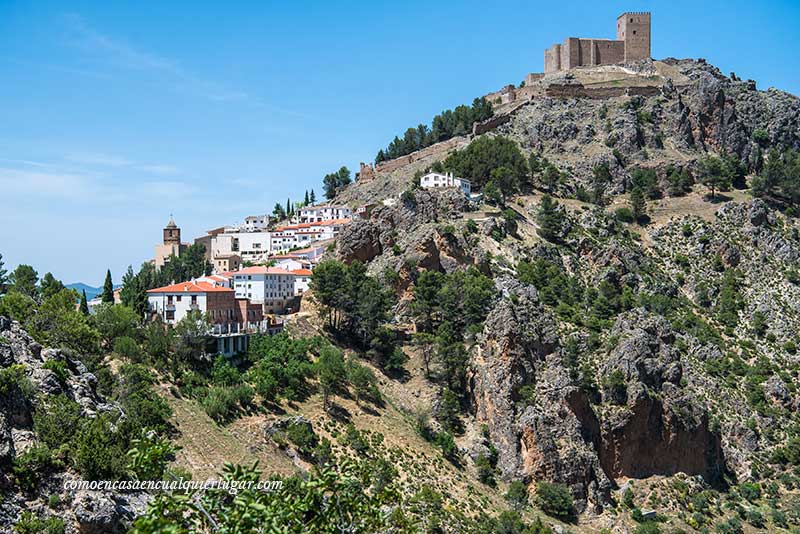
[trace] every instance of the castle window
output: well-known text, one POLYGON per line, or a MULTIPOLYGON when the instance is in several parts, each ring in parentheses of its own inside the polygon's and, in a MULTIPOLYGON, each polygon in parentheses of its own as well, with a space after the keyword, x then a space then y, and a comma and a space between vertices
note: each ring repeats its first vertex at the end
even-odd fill
POLYGON ((633 30, 633 34, 636 35, 637 31, 636 33, 636 30, 633 30))
POLYGON ((630 20, 631 24, 634 20, 632 17, 630 20))

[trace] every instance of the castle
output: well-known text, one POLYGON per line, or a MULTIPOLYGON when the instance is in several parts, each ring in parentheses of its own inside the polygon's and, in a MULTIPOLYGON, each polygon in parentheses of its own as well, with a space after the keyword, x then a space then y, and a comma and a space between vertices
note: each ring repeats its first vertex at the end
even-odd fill
POLYGON ((565 40, 563 44, 555 44, 544 52, 544 70, 545 74, 566 70, 580 66, 608 65, 651 58, 651 14, 647 12, 627 12, 617 17, 617 39, 591 39, 570 37, 565 40))

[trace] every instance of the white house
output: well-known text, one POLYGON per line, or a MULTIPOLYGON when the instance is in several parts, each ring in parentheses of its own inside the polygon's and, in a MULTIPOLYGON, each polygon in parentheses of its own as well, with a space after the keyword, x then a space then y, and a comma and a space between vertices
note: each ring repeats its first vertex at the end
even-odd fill
POLYGON ((436 188, 453 187, 461 190, 464 195, 469 198, 471 191, 471 183, 467 180, 463 178, 454 177, 453 173, 442 174, 434 172, 430 172, 420 178, 420 186, 423 188, 436 188))
POLYGON ((271 232, 257 231, 255 232, 228 232, 217 234, 211 238, 211 258, 224 257, 232 255, 238 255, 242 261, 249 261, 255 263, 265 262, 270 252, 271 238, 271 232))
POLYGON ((175 324, 192 311, 198 311, 207 315, 211 322, 217 324, 232 322, 237 319, 237 304, 234 296, 234 292, 231 288, 204 281, 193 280, 149 290, 147 292, 148 304, 151 315, 158 315, 165 324, 175 324))
POLYGON ((257 215, 247 216, 244 221, 244 223, 241 228, 244 232, 256 232, 266 230, 269 224, 270 220, 270 216, 265 214, 263 215, 257 215))
POLYGON ((308 290, 312 271, 307 269, 289 270, 273 267, 258 266, 245 268, 233 273, 233 287, 237 298, 245 298, 254 303, 261 303, 265 314, 284 314, 292 303, 293 299, 308 290))
POLYGON ((346 206, 341 206, 326 204, 321 205, 307 206, 300 209, 299 214, 295 217, 295 221, 299 223, 311 223, 328 221, 338 219, 347 219, 351 218, 353 214, 351 209, 346 206))
POLYGON ((350 219, 333 219, 321 222, 302 223, 277 227, 271 234, 270 247, 273 252, 283 252, 302 247, 307 247, 316 242, 335 238, 343 227, 350 222, 350 219))

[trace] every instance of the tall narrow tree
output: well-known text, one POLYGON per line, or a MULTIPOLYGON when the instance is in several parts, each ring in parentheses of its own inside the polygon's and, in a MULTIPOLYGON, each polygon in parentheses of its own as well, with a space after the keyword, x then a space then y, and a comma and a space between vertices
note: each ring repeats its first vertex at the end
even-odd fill
POLYGON ((101 299, 103 303, 114 303, 114 291, 112 279, 111 275, 110 270, 107 270, 106 278, 105 278, 103 290, 102 294, 101 299))
POLYGON ((89 315, 89 311, 87 299, 85 289, 84 289, 81 296, 79 310, 84 316, 88 316, 89 315))
POLYGON ((307 189, 305 192, 304 203, 305 206, 309 205, 309 194, 307 189))
POLYGON ((310 203, 313 205, 316 201, 316 197, 314 189, 312 189, 310 193, 310 203))
POLYGON ((7 272, 4 268, 4 263, 2 260, 2 253, 0 253, 0 295, 4 293, 7 282, 7 272))

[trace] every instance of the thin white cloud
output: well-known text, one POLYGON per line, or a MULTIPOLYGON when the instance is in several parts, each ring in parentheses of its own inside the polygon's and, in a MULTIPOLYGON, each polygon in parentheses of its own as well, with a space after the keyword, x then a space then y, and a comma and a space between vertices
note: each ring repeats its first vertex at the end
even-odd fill
POLYGON ((176 166, 161 164, 145 164, 136 166, 137 169, 153 174, 162 175, 171 175, 180 173, 180 169, 176 166))
POLYGON ((81 164, 114 167, 125 167, 130 166, 134 163, 127 158, 101 153, 74 153, 72 154, 68 154, 64 157, 69 161, 81 164))
POLYGON ((74 13, 65 16, 66 24, 72 35, 71 44, 117 67, 156 73, 164 77, 173 89, 182 93, 195 95, 214 102, 237 102, 279 113, 300 117, 306 117, 301 113, 268 104, 257 97, 238 88, 232 88, 220 83, 199 77, 181 67, 177 61, 152 53, 140 50, 123 41, 101 33, 91 27, 81 15, 74 13))
POLYGON ((67 198, 78 198, 91 194, 94 189, 91 179, 83 175, 72 173, 36 171, 9 168, 0 168, 0 187, 7 195, 20 194, 26 196, 45 196, 67 198))

